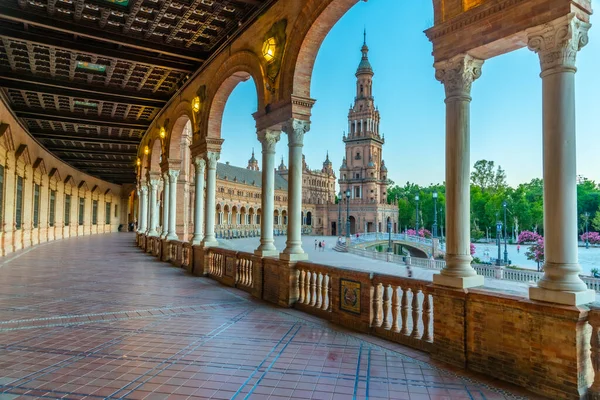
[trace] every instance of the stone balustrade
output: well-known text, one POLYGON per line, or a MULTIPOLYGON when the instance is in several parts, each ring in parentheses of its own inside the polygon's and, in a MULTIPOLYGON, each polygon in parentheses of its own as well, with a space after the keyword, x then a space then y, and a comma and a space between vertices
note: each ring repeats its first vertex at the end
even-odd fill
MULTIPOLYGON (((145 251, 149 245, 153 255, 159 249, 165 249, 171 263, 194 274, 207 276, 227 286, 238 288, 256 298, 282 306, 292 307, 338 325, 360 332, 373 335, 426 352, 434 359, 516 384, 548 397, 561 399, 600 398, 600 307, 567 307, 483 289, 455 289, 420 280, 372 273, 305 262, 291 262, 272 257, 262 257, 223 248, 194 246, 184 242, 163 240, 153 237, 138 237, 137 242, 145 251)), ((476 266, 477 272, 486 276, 497 275, 502 267, 476 266)), ((418 260, 436 269, 440 267, 440 261, 418 260)), ((539 275, 518 275, 513 279, 534 280, 539 275)), ((401 260, 403 256, 381 253, 385 256, 401 260)), ((503 269, 504 274, 516 271, 503 269)), ((416 259, 408 257, 413 266, 416 259)))

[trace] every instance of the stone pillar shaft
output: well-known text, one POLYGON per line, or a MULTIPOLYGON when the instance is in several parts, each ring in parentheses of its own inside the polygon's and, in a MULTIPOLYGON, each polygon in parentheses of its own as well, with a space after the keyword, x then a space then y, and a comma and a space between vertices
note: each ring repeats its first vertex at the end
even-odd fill
POLYGON ((158 234, 157 230, 158 222, 158 217, 157 196, 158 190, 159 180, 153 179, 149 181, 150 189, 149 215, 148 236, 157 236, 158 234))
POLYGON ((303 140, 305 133, 309 130, 310 122, 299 120, 294 119, 290 121, 283 127, 288 136, 289 158, 288 193, 288 219, 286 247, 280 255, 281 259, 292 261, 303 260, 309 259, 307 255, 303 250, 301 238, 302 176, 302 169, 303 165, 302 158, 303 140))
POLYGON ((167 238, 169 240, 177 240, 178 238, 176 231, 177 207, 177 179, 179 175, 180 170, 169 170, 168 174, 169 176, 169 226, 167 238))
POLYGON ((275 186, 274 182, 275 178, 275 150, 277 142, 279 141, 281 132, 266 130, 259 132, 258 137, 262 145, 262 189, 261 208, 262 212, 261 225, 261 233, 260 246, 256 249, 255 254, 263 256, 272 256, 277 255, 277 251, 274 245, 273 231, 274 213, 274 194, 275 186))
POLYGON ((141 190, 140 213, 139 229, 141 233, 145 234, 147 226, 147 220, 148 212, 147 214, 148 202, 148 188, 146 183, 142 183, 141 190))
POLYGON ((170 194, 169 187, 170 189, 169 178, 168 173, 164 173, 163 176, 163 214, 162 229, 161 238, 165 239, 168 235, 169 223, 169 200, 170 194))
POLYGON ((465 288, 483 285, 483 277, 478 275, 471 266, 470 243, 470 94, 472 82, 481 75, 481 68, 483 61, 475 59, 468 55, 464 54, 442 62, 436 63, 436 78, 444 84, 446 95, 446 216, 447 233, 446 254, 446 267, 440 274, 434 275, 434 283, 447 286, 465 288))
POLYGON ((217 246, 218 243, 215 237, 215 224, 216 202, 216 171, 217 165, 220 155, 218 152, 209 152, 205 154, 206 167, 207 165, 206 184, 206 197, 204 238, 202 242, 203 247, 208 247, 217 246))
POLYGON ((199 245, 203 238, 203 228, 204 206, 204 177, 206 162, 203 158, 198 156, 194 158, 195 172, 195 196, 194 219, 194 235, 192 241, 192 245, 199 245))
POLYGON ((538 283, 538 287, 530 288, 530 299, 570 305, 579 305, 595 301, 595 292, 587 289, 586 285, 579 276, 581 268, 578 262, 577 222, 576 141, 576 129, 575 90, 576 54, 587 42, 590 25, 577 19, 573 13, 540 27, 532 29, 528 32, 528 47, 539 55, 540 59, 543 94, 543 167, 544 189, 544 227, 545 235, 544 258, 544 276, 538 283))

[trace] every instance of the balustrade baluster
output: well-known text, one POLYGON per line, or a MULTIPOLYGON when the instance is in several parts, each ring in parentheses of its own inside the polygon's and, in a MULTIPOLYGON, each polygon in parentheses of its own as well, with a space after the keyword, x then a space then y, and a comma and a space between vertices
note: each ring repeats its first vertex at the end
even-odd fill
POLYGON ((317 298, 316 287, 317 276, 316 272, 311 272, 311 280, 310 284, 311 298, 310 306, 314 307, 316 303, 317 298))
POLYGON ((420 291, 417 289, 411 290, 413 294, 412 301, 412 320, 413 326, 412 330, 411 337, 416 339, 420 339, 419 323, 421 311, 420 303, 419 300, 418 295, 420 291))
POLYGON ((402 323, 401 334, 407 335, 409 334, 407 320, 408 322, 408 311, 409 307, 408 302, 408 288, 403 287, 402 289, 401 310, 401 315, 402 323))
POLYGON ((235 273, 235 283, 238 284, 243 284, 243 278, 242 280, 243 270, 243 260, 237 259, 235 273))
POLYGON ((310 287, 311 281, 311 277, 312 273, 311 272, 307 270, 306 273, 306 277, 305 292, 306 290, 305 299, 305 304, 310 305, 311 299, 311 285, 310 287))
POLYGON ((241 281, 242 285, 247 286, 247 261, 243 259, 241 261, 240 259, 241 271, 241 281))
POLYGON ((399 318, 400 308, 400 304, 398 294, 398 287, 394 286, 392 288, 392 320, 393 318, 392 328, 393 332, 400 332, 399 318))
POLYGON ((383 287, 381 283, 380 283, 376 285, 375 294, 375 308, 374 312, 375 316, 374 325, 376 327, 380 327, 382 324, 382 287, 383 287))
POLYGON ((304 289, 305 291, 305 283, 304 281, 305 277, 305 273, 304 269, 299 271, 298 281, 299 297, 298 301, 300 304, 304 304, 305 294, 304 289))
MULTIPOLYGON (((370 322, 369 326, 372 327, 374 326, 375 314, 374 312, 376 300, 375 297, 375 288, 371 284, 370 289, 370 319, 369 323, 370 322)), ((344 294, 340 293, 340 297, 344 294)))
POLYGON ((251 260, 249 260, 248 263, 248 267, 247 284, 249 287, 253 287, 253 270, 254 262, 251 260))
POLYGON ((592 385, 589 390, 590 395, 591 394, 590 398, 597 398, 600 394, 600 316, 596 317, 595 313, 598 312, 594 310, 590 313, 592 314, 589 321, 592 326, 591 347, 591 359, 594 372, 594 381, 592 385))
POLYGON ((322 290, 323 276, 321 272, 319 272, 317 276, 316 295, 316 301, 315 308, 320 309, 322 305, 322 290))
POLYGON ((322 305, 321 309, 327 311, 328 311, 330 307, 329 300, 329 289, 330 279, 327 273, 323 276, 322 291, 322 299, 323 297, 322 305))
POLYGON ((433 338, 431 330, 431 325, 430 327, 432 315, 432 300, 429 293, 423 292, 424 297, 423 302, 423 313, 422 317, 424 330, 422 340, 429 342, 433 342, 433 338))
POLYGON ((390 298, 389 291, 390 287, 389 285, 387 286, 383 286, 383 328, 387 330, 391 329, 391 322, 389 316, 391 310, 390 309, 390 298))

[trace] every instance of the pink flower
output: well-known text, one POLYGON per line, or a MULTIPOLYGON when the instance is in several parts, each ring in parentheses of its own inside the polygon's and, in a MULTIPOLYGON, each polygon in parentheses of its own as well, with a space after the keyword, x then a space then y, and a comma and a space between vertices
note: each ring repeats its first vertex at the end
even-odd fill
POLYGON ((519 235, 517 241, 517 243, 521 244, 530 243, 536 243, 542 236, 534 232, 528 231, 522 231, 519 235))

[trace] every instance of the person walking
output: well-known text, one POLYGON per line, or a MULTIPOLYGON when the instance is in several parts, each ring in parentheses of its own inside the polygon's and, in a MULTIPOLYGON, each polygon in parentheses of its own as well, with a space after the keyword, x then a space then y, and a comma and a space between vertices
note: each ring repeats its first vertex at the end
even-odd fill
POLYGON ((518 243, 517 248, 517 252, 519 255, 520 251, 520 246, 518 243))
POLYGON ((317 250, 318 242, 318 241, 316 238, 314 243, 315 247, 315 252, 317 250))
POLYGON ((322 243, 322 250, 324 253, 325 249, 325 240, 323 240, 322 243))
MULTIPOLYGON (((320 241, 318 243, 319 251, 321 251, 321 249, 322 245, 320 241)), ((316 245, 317 241, 316 243, 315 241, 315 247, 316 245)))

